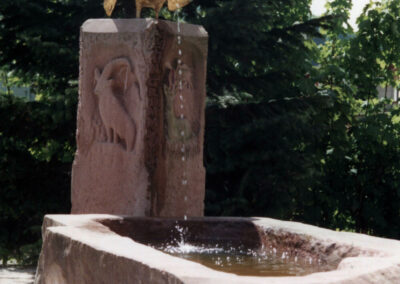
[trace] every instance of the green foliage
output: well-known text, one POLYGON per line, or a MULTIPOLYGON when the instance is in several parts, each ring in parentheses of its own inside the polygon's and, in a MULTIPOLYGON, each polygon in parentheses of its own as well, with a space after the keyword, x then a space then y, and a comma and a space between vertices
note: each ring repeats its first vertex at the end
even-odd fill
MULTIPOLYGON (((329 212, 323 212, 323 204, 319 203, 324 192, 317 190, 323 176, 321 161, 326 150, 327 144, 326 134, 329 130, 329 119, 334 116, 336 101, 332 93, 319 92, 315 85, 319 74, 317 69, 313 67, 319 58, 319 51, 313 39, 321 36, 318 29, 333 30, 338 17, 334 15, 316 19, 310 18, 309 1, 281 1, 281 5, 285 6, 285 14, 278 16, 279 12, 274 8, 275 2, 263 1, 265 10, 250 12, 252 5, 244 16, 250 22, 244 22, 221 11, 218 19, 225 16, 224 21, 214 22, 220 31, 213 31, 217 41, 223 30, 229 30, 229 25, 235 25, 238 32, 238 38, 245 38, 245 43, 239 47, 232 45, 227 46, 221 41, 210 69, 209 74, 220 87, 216 92, 220 96, 210 104, 206 117, 207 214, 216 215, 257 215, 306 221, 316 224, 328 225, 329 212), (220 54, 226 54, 225 48, 234 50, 228 56, 230 62, 241 62, 246 60, 237 56, 251 58, 260 68, 230 70, 226 72, 230 77, 220 77, 220 54), (235 105, 227 105, 223 97, 236 97, 235 105), (263 29, 251 30, 259 22, 264 22, 263 29)), ((237 37, 236 33, 229 34, 224 33, 223 37, 237 37)), ((210 32, 210 45, 213 46, 213 33, 210 32)), ((227 70, 227 65, 223 62, 221 70, 227 70)), ((209 29, 215 29, 214 25, 210 24, 209 29)), ((240 9, 237 13, 240 18, 240 9)), ((209 88, 213 86, 211 81, 209 88)))
POLYGON ((398 74, 397 70, 400 65, 400 45, 398 44, 400 39, 400 33, 398 32, 400 16, 400 4, 396 1, 389 1, 385 4, 376 4, 374 10, 370 5, 365 8, 363 14, 359 17, 358 22, 359 30, 356 37, 350 43, 349 53, 346 66, 350 73, 350 77, 358 88, 357 98, 364 99, 369 99, 376 96, 376 86, 381 85, 388 85, 397 86, 398 82, 398 74))
POLYGON ((400 224, 398 220, 400 212, 398 191, 397 187, 400 180, 398 176, 399 167, 398 160, 400 149, 398 145, 400 126, 397 119, 399 109, 389 100, 377 101, 377 85, 398 87, 397 67, 400 51, 397 43, 399 39, 390 27, 398 22, 400 5, 395 1, 388 1, 383 4, 368 5, 358 20, 359 28, 358 32, 346 38, 328 36, 328 42, 321 50, 322 64, 318 67, 321 90, 332 90, 339 99, 339 104, 347 109, 345 112, 339 110, 332 122, 335 132, 329 138, 327 156, 324 160, 324 180, 325 191, 330 193, 331 199, 337 202, 332 206, 334 218, 331 224, 341 228, 351 228, 360 232, 365 232, 388 237, 400 238, 400 224))
MULTIPOLYGON (((309 20, 309 1, 268 1, 262 0, 236 1, 216 1, 216 6, 204 7, 207 17, 197 17, 193 22, 203 25, 210 34, 208 80, 208 96, 214 98, 222 95, 227 91, 233 96, 239 96, 240 101, 243 93, 251 95, 246 98, 246 102, 253 101, 267 100, 271 98, 281 98, 283 92, 288 97, 294 97, 302 95, 303 90, 300 85, 305 84, 304 75, 310 68, 312 64, 312 53, 306 44, 311 41, 311 37, 319 35, 316 27, 329 24, 327 19, 309 20)), ((203 2, 207 3, 211 1, 197 1, 201 8, 203 2)))
POLYGON ((1 82, 7 86, 28 84, 36 94, 37 102, 26 102, 16 99, 7 94, 0 94, 0 137, 0 226, 7 229, 0 231, 0 257, 4 260, 10 257, 15 258, 25 263, 35 263, 40 245, 40 227, 45 213, 68 213, 70 205, 70 173, 75 144, 75 127, 77 96, 77 89, 79 33, 79 27, 89 13, 95 18, 103 15, 102 6, 96 1, 57 1, 43 0, 35 1, 0 1, 0 65, 4 75, 1 82))
POLYGON ((299 202, 311 202, 309 188, 315 184, 321 174, 318 157, 320 157, 324 148, 320 141, 327 129, 327 125, 320 122, 321 108, 325 110, 330 108, 332 101, 330 97, 316 96, 311 98, 300 98, 263 103, 238 105, 223 109, 216 107, 210 107, 207 112, 206 151, 208 210, 208 214, 213 215, 268 216, 288 219, 293 218, 299 214, 299 202))
POLYGON ((398 190, 400 181, 400 148, 398 144, 400 137, 400 124, 393 121, 394 117, 399 115, 399 108, 395 108, 385 111, 389 101, 383 100, 375 104, 364 104, 361 108, 362 113, 367 113, 354 120, 348 130, 346 143, 341 143, 342 149, 332 148, 326 159, 326 181, 330 186, 331 195, 338 201, 336 206, 342 215, 337 218, 338 225, 347 221, 341 219, 345 216, 352 217, 354 227, 357 231, 390 237, 399 238, 400 234, 399 209, 400 195, 398 190))
POLYGON ((0 138, 0 226, 7 229, 0 232, 0 257, 4 260, 11 256, 25 262, 32 262, 31 253, 38 246, 33 244, 40 238, 40 226, 44 213, 68 212, 70 169, 72 154, 73 124, 70 117, 66 114, 64 118, 58 119, 62 113, 56 102, 26 102, 7 95, 0 95, 0 138), (57 110, 58 116, 52 114, 53 110, 57 110))
MULTIPOLYGON (((270 84, 276 84, 279 95, 270 97, 270 88, 259 88, 260 96, 268 101, 249 104, 248 100, 237 99, 234 106, 210 107, 207 114, 206 148, 207 184, 207 213, 215 215, 260 215, 302 221, 323 226, 368 233, 400 239, 400 210, 398 190, 399 176, 399 138, 398 107, 387 101, 376 101, 377 85, 398 86, 397 65, 400 57, 397 30, 399 4, 395 1, 367 8, 359 19, 359 31, 355 34, 347 23, 351 3, 341 0, 329 2, 328 9, 332 21, 319 30, 324 37, 324 43, 318 46, 304 38, 299 42, 287 41, 292 44, 287 53, 281 49, 276 59, 283 68, 289 67, 296 76, 286 81, 282 71, 270 84), (282 62, 291 62, 297 58, 297 63, 287 66, 282 62), (301 47, 309 47, 305 53, 301 47), (309 80, 300 78, 299 73, 309 80), (309 62, 315 63, 310 68, 309 62), (302 55, 296 54, 297 49, 302 55)), ((251 89, 246 89, 251 98, 256 98, 251 89)), ((267 82, 256 77, 261 86, 267 82)), ((267 54, 274 54, 270 45, 267 54)), ((278 63, 272 70, 281 70, 278 63)), ((226 102, 220 98, 217 102, 226 102)))

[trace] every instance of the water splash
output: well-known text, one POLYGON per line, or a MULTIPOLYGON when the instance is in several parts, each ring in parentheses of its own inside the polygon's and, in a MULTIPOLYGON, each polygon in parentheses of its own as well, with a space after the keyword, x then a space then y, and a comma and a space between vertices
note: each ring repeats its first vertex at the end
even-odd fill
POLYGON ((265 276, 295 276, 306 275, 311 273, 336 269, 336 266, 329 266, 320 259, 310 256, 302 256, 295 253, 269 246, 269 247, 262 246, 256 249, 247 248, 243 245, 236 245, 238 246, 229 245, 225 242, 221 244, 206 244, 190 243, 190 233, 188 227, 184 226, 185 222, 177 223, 171 231, 171 235, 175 236, 169 243, 154 247, 171 255, 200 263, 213 269, 219 270, 240 275, 265 276))

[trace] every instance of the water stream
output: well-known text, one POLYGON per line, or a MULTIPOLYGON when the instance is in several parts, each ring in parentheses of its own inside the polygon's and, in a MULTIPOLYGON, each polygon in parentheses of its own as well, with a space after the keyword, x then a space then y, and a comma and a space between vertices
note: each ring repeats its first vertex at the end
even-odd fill
MULTIPOLYGON (((185 99, 183 96, 183 82, 182 77, 183 73, 182 69, 183 63, 182 39, 181 26, 181 21, 179 13, 180 13, 180 7, 179 3, 176 3, 177 11, 176 9, 177 25, 177 34, 178 56, 177 64, 178 78, 178 87, 177 94, 179 98, 180 102, 180 112, 179 117, 181 120, 185 119, 184 109, 184 105, 185 99)), ((186 167, 187 163, 186 162, 187 158, 186 153, 186 147, 185 138, 186 134, 184 128, 180 129, 180 133, 182 137, 182 144, 180 149, 181 151, 181 160, 183 164, 182 167, 183 170, 182 175, 182 181, 181 179, 182 186, 186 187, 188 184, 187 174, 186 167)), ((187 200, 187 196, 185 191, 184 201, 186 204, 187 200)), ((184 220, 187 220, 187 213, 185 212, 184 216, 184 220)), ((185 204, 185 209, 188 206, 185 204)), ((185 124, 180 124, 183 125, 185 124)))

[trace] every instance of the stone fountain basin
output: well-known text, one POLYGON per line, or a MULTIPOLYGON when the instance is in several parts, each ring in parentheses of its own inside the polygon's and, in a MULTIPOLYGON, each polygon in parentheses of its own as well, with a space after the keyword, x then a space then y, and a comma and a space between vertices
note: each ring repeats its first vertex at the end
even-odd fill
POLYGON ((386 239, 353 233, 333 231, 299 223, 282 221, 266 218, 219 218, 215 217, 176 219, 114 216, 115 215, 47 215, 44 220, 42 231, 44 241, 36 276, 35 284, 56 284, 133 283, 245 283, 378 283, 400 283, 400 241, 386 239), (228 243, 232 245, 241 245, 253 249, 275 247, 278 251, 287 251, 289 255, 317 259, 323 264, 335 265, 336 269, 330 271, 314 273, 305 276, 285 277, 263 277, 243 276, 217 271, 197 263, 166 254, 145 244, 156 244, 171 240, 177 236, 173 229, 177 222, 188 228, 187 241, 191 243, 205 244, 228 243))

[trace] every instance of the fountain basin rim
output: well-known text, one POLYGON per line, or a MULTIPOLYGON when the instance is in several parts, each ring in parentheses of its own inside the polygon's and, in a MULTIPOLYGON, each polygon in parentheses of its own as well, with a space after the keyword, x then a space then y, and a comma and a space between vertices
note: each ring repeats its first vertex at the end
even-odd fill
MULTIPOLYGON (((93 214, 89 215, 47 215, 44 220, 43 231, 44 243, 46 239, 57 238, 66 239, 71 247, 84 245, 102 255, 112 256, 125 261, 131 261, 133 265, 139 265, 170 278, 182 281, 177 283, 265 283, 266 277, 240 276, 233 274, 216 271, 197 263, 171 256, 125 237, 119 235, 100 223, 106 220, 119 222, 124 220, 161 221, 171 220, 171 218, 153 218, 93 214)), ((203 217, 205 218, 188 218, 193 222, 236 222, 243 221, 250 222, 270 233, 277 232, 285 234, 295 234, 302 235, 318 245, 329 244, 334 244, 338 247, 351 245, 355 251, 360 251, 356 257, 346 257, 340 263, 337 270, 326 272, 314 273, 306 276, 292 277, 268 277, 268 283, 399 283, 397 282, 388 282, 389 277, 395 281, 400 281, 400 241, 390 240, 358 234, 338 232, 294 222, 281 221, 268 218, 263 218, 203 217), (377 282, 366 282, 366 279, 373 280, 377 282)))

